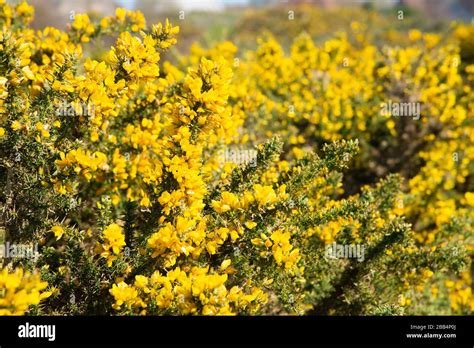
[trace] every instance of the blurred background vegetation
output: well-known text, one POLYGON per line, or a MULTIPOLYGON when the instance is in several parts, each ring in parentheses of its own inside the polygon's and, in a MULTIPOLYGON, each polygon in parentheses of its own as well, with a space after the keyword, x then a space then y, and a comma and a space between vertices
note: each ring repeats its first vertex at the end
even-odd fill
MULTIPOLYGON (((177 49, 182 52, 187 52, 192 43, 197 42, 205 47, 222 40, 232 40, 241 50, 256 47, 256 37, 267 31, 273 33, 278 40, 286 46, 302 31, 308 32, 316 42, 322 42, 338 31, 347 31, 354 21, 362 23, 370 28, 371 42, 382 43, 386 40, 402 44, 406 39, 407 30, 415 28, 425 31, 443 31, 449 28, 449 22, 453 20, 468 22, 474 21, 474 1, 470 0, 281 0, 97 0, 30 0, 37 10, 33 27, 39 29, 49 26, 65 29, 75 13, 87 13, 92 16, 112 15, 118 6, 142 11, 149 23, 156 23, 168 18, 181 28, 177 49), (399 10, 403 10, 403 21, 399 17, 399 10)), ((104 43, 96 43, 98 49, 104 43)))

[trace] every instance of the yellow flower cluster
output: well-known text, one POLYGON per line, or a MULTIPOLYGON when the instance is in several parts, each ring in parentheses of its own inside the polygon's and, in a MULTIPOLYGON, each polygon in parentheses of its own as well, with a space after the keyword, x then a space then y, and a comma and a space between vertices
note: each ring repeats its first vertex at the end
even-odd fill
POLYGON ((146 21, 144 15, 138 11, 132 11, 121 8, 117 8, 115 14, 115 16, 103 17, 100 22, 96 24, 92 22, 87 14, 75 14, 71 26, 71 37, 74 42, 86 43, 95 37, 105 33, 110 33, 119 30, 128 29, 134 32, 138 32, 146 27, 146 21))
MULTIPOLYGON (((299 250, 298 248, 293 248, 290 242, 291 234, 290 232, 284 232, 280 230, 276 230, 268 237, 262 233, 259 238, 255 238, 251 240, 252 244, 259 246, 264 246, 267 248, 271 248, 272 254, 278 266, 284 264, 285 270, 292 270, 299 260, 300 259, 299 250)), ((268 252, 262 251, 259 256, 265 257, 268 252)), ((300 268, 301 272, 305 268, 300 268)))
POLYGON ((452 310, 455 312, 458 312, 460 308, 465 307, 470 311, 474 311, 474 297, 473 297, 471 284, 472 282, 471 276, 468 272, 464 272, 461 276, 461 279, 457 280, 458 281, 447 280, 444 285, 450 290, 450 298, 452 310))
MULTIPOLYGON (((227 274, 212 273, 208 268, 193 267, 188 272, 177 267, 163 275, 158 272, 153 273, 150 277, 139 275, 135 277, 135 281, 131 286, 123 281, 113 285, 110 291, 115 300, 114 308, 119 309, 126 308, 130 311, 145 314, 148 306, 154 304, 166 313, 173 313, 177 310, 181 314, 226 315, 232 315, 244 311, 250 314, 258 310, 262 304, 267 302, 267 295, 257 288, 253 287, 247 292, 242 288, 234 285, 231 289, 226 288, 227 274)), ((223 263, 221 269, 229 267, 229 263, 223 263)))
POLYGON ((40 301, 47 298, 51 295, 51 291, 44 291, 48 284, 40 279, 39 275, 23 271, 23 269, 18 268, 12 272, 5 268, 2 268, 0 272, 0 316, 11 315, 22 315, 26 313, 31 305, 38 305, 40 301))
MULTIPOLYGON (((455 37, 463 43, 460 48, 453 39, 444 40, 440 35, 411 30, 408 34, 409 40, 405 47, 388 47, 380 49, 368 40, 358 40, 356 45, 343 32, 317 46, 309 35, 303 34, 294 40, 288 54, 273 36, 269 35, 259 38, 257 50, 249 52, 246 60, 239 61, 234 78, 236 86, 231 97, 239 101, 233 107, 245 115, 245 124, 256 131, 242 137, 243 141, 256 141, 277 133, 284 136, 292 147, 295 158, 302 158, 301 144, 318 143, 347 138, 357 138, 363 144, 362 155, 366 158, 358 166, 379 176, 394 169, 411 178, 408 182, 407 204, 404 208, 396 207, 395 215, 405 214, 415 221, 418 241, 431 245, 440 240, 435 237, 456 217, 472 216, 471 207, 463 208, 463 196, 455 191, 462 186, 468 187, 474 168, 474 135, 472 86, 468 82, 474 70, 468 65, 465 69, 461 64, 462 55, 465 51, 471 27, 462 25, 457 28, 455 37), (391 112, 383 112, 382 107, 389 102, 398 103, 411 102, 420 104, 420 115, 410 117, 397 117, 391 112), (370 143, 384 137, 390 144, 394 138, 411 132, 414 136, 388 150, 371 147, 370 143), (403 151, 414 161, 422 161, 420 168, 415 171, 396 157, 388 160, 382 157, 397 148, 397 154, 403 151), (380 157, 368 158, 366 153, 373 153, 380 157), (400 98, 399 91, 405 96, 400 98)), ((331 220, 325 227, 319 225, 317 235, 330 244, 341 227, 340 223, 331 220)), ((193 46, 192 55, 215 56, 218 45, 208 51, 193 46)), ((214 208, 224 212, 232 208, 232 204, 214 202, 214 208)), ((359 35, 362 24, 352 22, 350 35, 359 35)), ((233 62, 235 52, 228 48, 223 55, 233 62)), ((472 236, 465 243, 467 251, 472 249, 472 236)), ((458 236, 447 236, 447 240, 455 240, 458 236)))
POLYGON ((163 26, 162 22, 152 26, 152 35, 157 38, 159 43, 158 46, 161 49, 166 49, 173 45, 177 42, 175 35, 179 33, 179 27, 174 27, 169 23, 168 18, 163 26))
POLYGON ((0 4, 2 7, 2 11, 0 14, 0 19, 5 25, 5 26, 9 27, 18 23, 25 24, 29 24, 33 20, 34 12, 34 7, 30 5, 25 1, 19 2, 14 6, 7 4, 5 0, 0 0, 0 4))
MULTIPOLYGON (((162 62, 163 52, 175 44, 179 28, 167 22, 147 28, 143 14, 118 8, 114 16, 95 20, 84 14, 76 14, 67 33, 50 27, 37 32, 27 27, 34 11, 25 2, 13 7, 0 1, 2 63, 0 81, 0 147, 6 164, 24 160, 30 187, 44 188, 34 207, 52 205, 47 215, 33 219, 42 223, 34 237, 55 238, 51 246, 75 245, 89 265, 106 282, 116 311, 123 314, 260 314, 270 295, 275 293, 283 312, 302 313, 308 309, 308 298, 331 287, 331 272, 314 282, 313 269, 322 265, 321 248, 342 238, 369 246, 406 217, 417 234, 407 245, 393 247, 381 254, 398 266, 397 252, 407 257, 458 242, 468 251, 472 251, 472 229, 450 232, 460 220, 474 217, 472 183, 474 168, 473 65, 462 65, 463 53, 472 29, 460 25, 454 40, 444 40, 440 35, 411 30, 406 45, 379 47, 365 36, 366 24, 350 21, 350 32, 337 34, 320 44, 307 34, 298 35, 287 51, 271 34, 258 39, 258 48, 237 56, 237 47, 228 41, 206 50, 194 44, 190 55, 174 63, 162 62), (398 188, 365 187, 355 187, 369 177, 381 178, 394 171, 404 176, 404 194, 391 195, 398 188), (116 34, 116 43, 100 58, 83 57, 83 44, 108 34, 116 34), (421 103, 419 119, 403 118, 380 110, 388 101, 421 103), (362 150, 346 183, 337 172, 349 162, 348 142, 341 141, 328 150, 323 144, 344 139, 357 139, 362 150), (232 145, 258 149, 255 166, 236 163, 222 155, 232 145), (322 159, 311 151, 320 148, 330 153, 322 159)), ((0 314, 23 313, 49 295, 38 276, 3 270, 0 280, 0 314)), ((466 286, 471 280, 466 273, 449 288, 453 313, 472 306, 473 296, 466 286)), ((431 269, 418 272, 402 270, 399 275, 407 285, 400 288, 400 306, 409 307, 411 299, 408 292, 420 279, 434 283, 431 269)))
POLYGON ((71 150, 66 156, 62 151, 60 154, 60 159, 55 162, 60 167, 75 166, 73 170, 78 175, 84 176, 87 180, 91 180, 93 176, 92 173, 94 173, 99 169, 103 170, 108 168, 106 155, 100 152, 94 152, 92 155, 88 150, 87 152, 81 149, 71 150))
POLYGON ((107 265, 110 267, 115 260, 117 259, 118 255, 122 250, 125 245, 126 247, 125 238, 122 229, 118 224, 114 223, 105 228, 103 232, 103 236, 104 242, 103 244, 98 243, 97 246, 98 251, 100 254, 100 256, 107 259, 107 265))
POLYGON ((257 204, 258 208, 262 208, 273 209, 275 203, 285 199, 289 196, 285 191, 286 189, 286 185, 282 185, 275 191, 271 185, 254 184, 252 190, 243 192, 241 199, 236 195, 227 191, 223 191, 221 194, 221 200, 212 200, 212 206, 217 213, 224 213, 233 209, 246 209, 253 203, 257 204))

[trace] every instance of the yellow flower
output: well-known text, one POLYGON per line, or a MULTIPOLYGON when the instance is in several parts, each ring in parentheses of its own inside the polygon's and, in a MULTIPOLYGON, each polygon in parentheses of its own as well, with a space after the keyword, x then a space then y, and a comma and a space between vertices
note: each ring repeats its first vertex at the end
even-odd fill
POLYGON ((126 16, 127 10, 123 8, 117 8, 115 12, 115 15, 118 21, 124 21, 126 16))
POLYGON ((141 199, 140 204, 140 205, 146 207, 150 207, 151 205, 151 204, 150 200, 148 196, 145 196, 141 199))
POLYGON ((428 269, 427 269, 423 270, 423 271, 422 275, 424 279, 428 279, 432 277, 434 274, 435 273, 428 269))
POLYGON ((22 128, 22 124, 18 121, 17 120, 13 121, 13 122, 11 126, 14 131, 17 131, 22 128))
POLYGON ((56 225, 52 227, 51 230, 54 234, 57 240, 61 239, 64 233, 64 229, 60 226, 58 225, 56 225))
POLYGON ((238 208, 240 206, 239 201, 236 195, 230 192, 225 191, 221 193, 221 199, 218 201, 213 200, 212 202, 212 206, 216 212, 221 213, 223 213, 229 211, 229 210, 238 208))
POLYGON ((34 7, 30 5, 27 4, 27 2, 21 2, 15 9, 16 13, 21 16, 32 16, 34 13, 34 7))
POLYGON ((120 308, 124 303, 128 306, 134 305, 137 301, 138 291, 133 287, 128 285, 124 282, 120 282, 117 286, 115 283, 109 291, 111 295, 115 298, 116 303, 112 306, 117 309, 120 308))
POLYGON ((122 228, 118 224, 114 223, 105 228, 103 232, 104 239, 106 244, 106 250, 111 249, 114 254, 118 254, 126 244, 124 235, 122 232, 122 228))
POLYGON ((155 49, 155 40, 150 36, 144 36, 143 41, 138 38, 133 36, 128 32, 123 32, 118 38, 116 46, 112 48, 109 55, 112 61, 124 60, 121 66, 126 72, 129 78, 135 82, 144 81, 151 81, 159 75, 159 69, 158 62, 160 58, 159 54, 155 49))
POLYGON ((174 27, 170 24, 168 19, 166 19, 164 27, 161 23, 152 26, 152 32, 153 36, 159 40, 158 44, 161 49, 166 49, 175 44, 177 40, 173 37, 179 32, 179 27, 176 26, 174 27))
POLYGON ((97 243, 96 250, 102 257, 107 259, 107 266, 111 267, 113 263, 117 258, 117 256, 122 250, 125 245, 125 237, 122 232, 122 228, 117 224, 113 223, 105 228, 102 234, 104 241, 102 244, 97 243))
POLYGON ((408 298, 402 294, 399 297, 399 304, 402 306, 408 306, 411 304, 411 300, 412 299, 408 298))
POLYGON ((256 226, 258 226, 256 225, 258 224, 253 221, 247 221, 246 223, 245 221, 245 226, 250 229, 252 229, 256 226))
POLYGON ((229 259, 224 260, 221 264, 220 269, 221 271, 222 269, 222 271, 226 269, 230 266, 231 262, 231 260, 229 259))
POLYGON ((144 276, 140 275, 137 275, 135 278, 135 285, 136 287, 141 289, 145 288, 148 284, 148 278, 144 276))
POLYGON ((95 131, 91 133, 91 137, 90 138, 92 142, 95 142, 99 140, 99 134, 95 131))
POLYGON ((466 192, 465 195, 465 197, 467 204, 473 207, 474 207, 474 192, 466 192))
POLYGON ((34 74, 33 73, 28 66, 26 66, 22 68, 22 71, 26 78, 28 78, 30 80, 34 80, 35 78, 34 74))
POLYGON ((39 275, 26 272, 23 269, 19 268, 10 273, 5 267, 0 272, 0 316, 13 315, 24 315, 28 310, 31 305, 38 305, 42 300, 47 298, 51 295, 51 291, 44 291, 48 284, 49 283, 41 281, 41 280, 39 275))
POLYGON ((271 186, 264 186, 259 184, 255 184, 253 188, 254 190, 254 196, 256 201, 258 202, 259 206, 263 206, 265 205, 272 204, 278 201, 278 198, 275 192, 271 186))

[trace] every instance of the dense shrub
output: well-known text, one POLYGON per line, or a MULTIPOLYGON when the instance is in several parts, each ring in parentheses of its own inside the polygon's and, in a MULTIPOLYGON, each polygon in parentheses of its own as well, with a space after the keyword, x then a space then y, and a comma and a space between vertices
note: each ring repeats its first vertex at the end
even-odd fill
POLYGON ((472 243, 473 196, 472 189, 472 65, 461 63, 457 41, 451 39, 445 45, 436 35, 413 32, 411 47, 378 49, 367 42, 353 47, 342 34, 317 47, 307 35, 299 36, 288 55, 272 37, 263 38, 257 50, 236 57, 237 48, 228 42, 209 50, 194 47, 190 55, 175 63, 161 61, 161 55, 175 43, 179 29, 168 22, 147 27, 141 13, 117 9, 115 16, 91 21, 87 15, 77 15, 67 33, 50 27, 38 32, 28 28, 34 9, 23 2, 13 8, 1 1, 0 68, 0 178, 3 240, 13 244, 39 244, 39 257, 4 259, 0 276, 0 313, 5 314, 273 314, 277 313, 358 314, 469 313, 473 308, 469 272, 454 276, 467 269, 472 243), (380 113, 380 103, 416 98, 423 106, 420 120, 398 119, 380 113), (111 33, 119 37, 101 61, 84 56, 83 44, 111 33), (329 251, 345 246, 359 246, 357 257, 330 257, 329 251))

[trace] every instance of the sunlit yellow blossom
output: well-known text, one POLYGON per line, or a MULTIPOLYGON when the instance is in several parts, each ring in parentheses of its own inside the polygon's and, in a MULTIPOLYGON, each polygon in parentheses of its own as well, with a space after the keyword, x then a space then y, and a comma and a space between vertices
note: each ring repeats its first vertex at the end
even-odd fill
POLYGON ((0 315, 24 315, 28 310, 31 305, 38 305, 41 300, 48 298, 52 293, 48 291, 44 291, 48 284, 47 282, 43 282, 38 275, 23 271, 23 269, 19 268, 12 272, 10 272, 4 267, 0 272, 0 315))
POLYGON ((57 240, 61 239, 64 233, 64 229, 60 226, 58 225, 51 227, 51 230, 54 234, 57 240))

